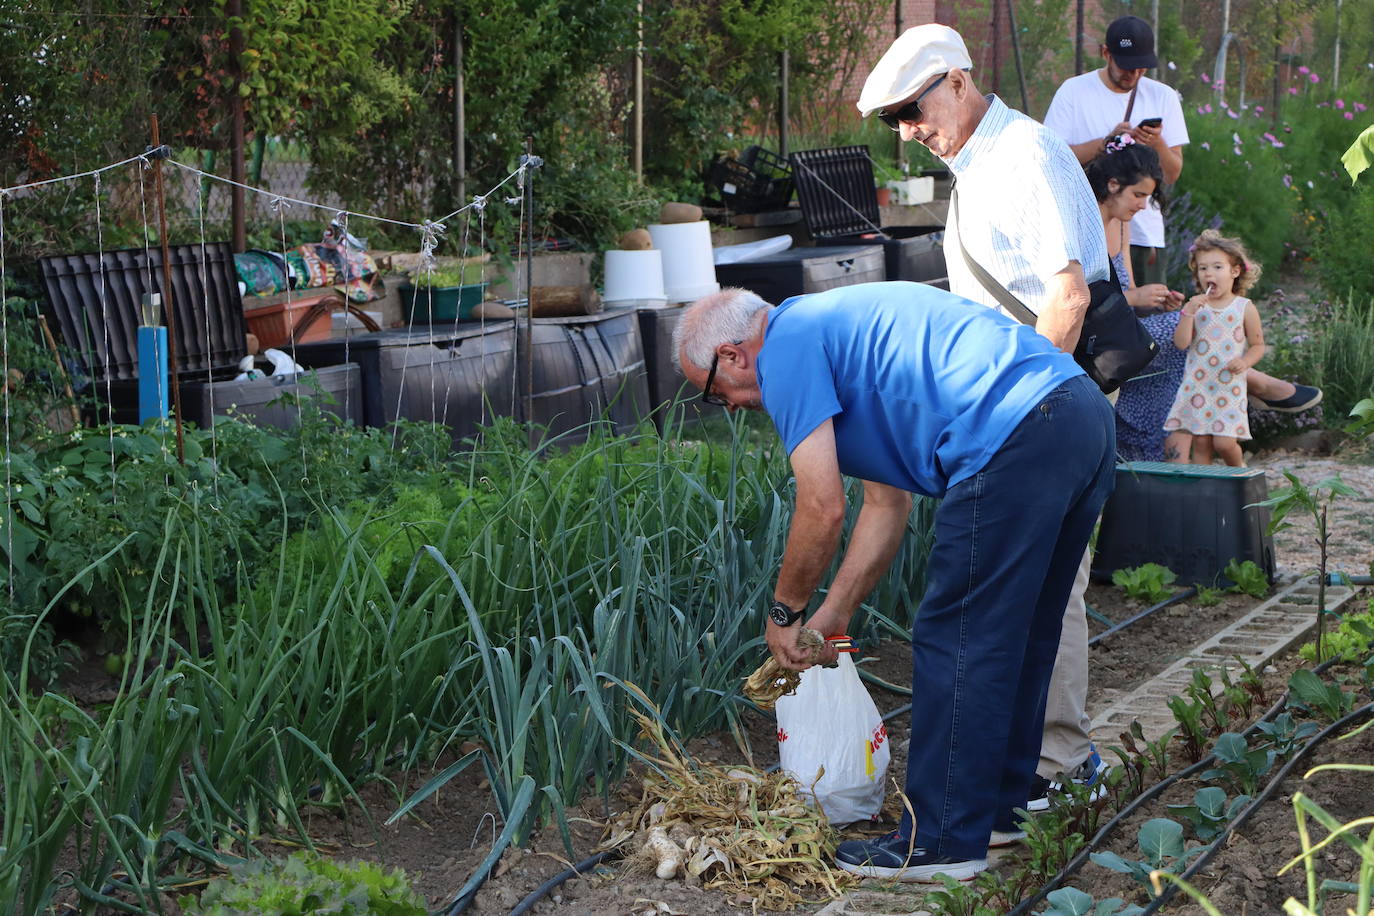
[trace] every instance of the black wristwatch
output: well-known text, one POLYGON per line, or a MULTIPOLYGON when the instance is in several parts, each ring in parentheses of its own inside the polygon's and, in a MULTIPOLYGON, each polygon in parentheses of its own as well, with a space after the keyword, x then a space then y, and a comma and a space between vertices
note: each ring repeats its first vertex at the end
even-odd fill
POLYGON ((769 619, 778 626, 787 627, 800 620, 803 615, 801 611, 795 611, 783 602, 775 600, 768 612, 769 619))

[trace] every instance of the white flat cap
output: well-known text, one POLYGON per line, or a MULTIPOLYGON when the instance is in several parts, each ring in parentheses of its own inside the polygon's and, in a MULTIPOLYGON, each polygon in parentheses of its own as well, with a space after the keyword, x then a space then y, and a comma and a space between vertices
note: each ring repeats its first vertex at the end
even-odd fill
POLYGON ((911 97, 931 77, 956 69, 969 70, 972 62, 962 38, 956 31, 944 25, 928 23, 907 30, 897 38, 875 66, 865 83, 857 105, 863 117, 911 97))

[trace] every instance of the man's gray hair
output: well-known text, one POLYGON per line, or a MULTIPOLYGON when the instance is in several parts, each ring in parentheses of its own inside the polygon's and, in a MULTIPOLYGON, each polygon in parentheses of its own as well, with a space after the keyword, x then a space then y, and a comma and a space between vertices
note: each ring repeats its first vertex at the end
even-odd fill
POLYGON ((688 307, 674 330, 673 349, 675 356, 680 354, 693 366, 704 369, 709 366, 717 347, 724 343, 737 343, 752 337, 757 314, 764 309, 773 308, 770 304, 751 291, 739 288, 726 288, 698 300, 688 307))

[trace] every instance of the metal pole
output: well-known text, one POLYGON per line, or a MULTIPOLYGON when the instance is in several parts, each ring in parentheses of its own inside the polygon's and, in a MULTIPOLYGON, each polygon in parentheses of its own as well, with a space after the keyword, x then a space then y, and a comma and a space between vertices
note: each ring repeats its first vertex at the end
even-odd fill
POLYGON ((790 78, 790 58, 788 49, 784 49, 780 56, 781 82, 779 101, 779 155, 786 160, 788 155, 789 137, 788 127, 789 97, 788 87, 790 78))
MULTIPOLYGON (((909 164, 906 153, 905 145, 902 140, 899 131, 894 134, 895 150, 895 160, 904 177, 909 176, 909 164)), ((903 0, 894 0, 894 37, 900 37, 904 30, 903 0)))
MULTIPOLYGON (((243 35, 240 28, 231 29, 229 42, 231 79, 230 94, 231 116, 231 180, 237 184, 231 186, 231 242, 234 252, 246 251, 246 222, 244 189, 239 186, 246 182, 244 151, 245 119, 243 99, 240 93, 242 74, 243 35)), ((242 18, 242 0, 226 0, 226 15, 231 18, 242 18)))
POLYGON ((182 408, 177 366, 176 347, 177 336, 173 289, 171 279, 162 162, 170 152, 161 148, 158 118, 155 113, 151 118, 152 161, 153 161, 159 232, 162 260, 162 290, 167 329, 168 368, 171 385, 178 457, 180 464, 185 465, 184 435, 182 421, 182 408))
POLYGON ((992 42, 992 59, 991 64, 992 84, 990 88, 991 92, 1000 96, 1001 92, 1002 30, 1002 9, 1000 4, 993 3, 992 12, 991 38, 992 42))
MULTIPOLYGON (((525 232, 526 246, 526 304, 525 341, 526 364, 525 397, 525 420, 527 424, 533 424, 533 394, 534 390, 533 371, 534 359, 532 326, 533 322, 532 269, 534 236, 533 229, 534 216, 533 211, 532 170, 527 168, 523 176, 524 209, 526 220, 525 232)), ((525 152, 521 165, 527 165, 531 162, 532 148, 532 136, 525 137, 525 152)), ((531 426, 531 445, 534 442, 531 426)))
MULTIPOLYGON (((1152 32, 1155 37, 1156 52, 1159 46, 1159 0, 1151 0, 1151 26, 1152 32)), ((1156 79, 1162 73, 1159 69, 1155 67, 1154 71, 1156 79)))
POLYGON ((644 58, 643 25, 643 0, 639 0, 637 7, 637 42, 634 63, 634 110, 633 133, 633 166, 637 183, 643 185, 643 71, 644 58))
POLYGON ((463 31, 462 22, 455 5, 454 45, 455 81, 454 79, 455 107, 454 163, 457 176, 457 200, 461 203, 467 200, 466 189, 467 174, 466 151, 464 53, 463 31))
POLYGON ((1335 0, 1335 41, 1334 46, 1332 84, 1333 91, 1339 90, 1341 71, 1342 15, 1342 0, 1335 0))
POLYGON ((1017 23, 1014 6, 1014 0, 1007 0, 1007 7, 1012 43, 1022 102, 1022 109, 1023 113, 1029 114, 1028 94, 1022 62, 1021 50, 1017 23))
POLYGON ((1083 48, 1085 37, 1085 0, 1077 0, 1076 4, 1075 49, 1075 75, 1082 74, 1084 67, 1084 61, 1083 48))

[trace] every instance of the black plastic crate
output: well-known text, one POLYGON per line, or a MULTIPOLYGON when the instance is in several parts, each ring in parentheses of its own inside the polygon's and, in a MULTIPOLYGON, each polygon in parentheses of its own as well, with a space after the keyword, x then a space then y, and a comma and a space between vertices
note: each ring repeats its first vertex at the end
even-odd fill
POLYGON ((1274 545, 1267 531, 1271 510, 1254 505, 1268 498, 1267 482, 1263 470, 1150 462, 1130 462, 1117 465, 1114 491, 1104 508, 1091 569, 1094 578, 1110 579, 1112 572, 1154 562, 1173 571, 1181 584, 1210 586, 1234 584, 1221 573, 1231 561, 1253 561, 1272 580, 1275 573, 1274 545))
POLYGON ((310 367, 352 362, 359 364, 361 375, 362 423, 381 428, 398 419, 435 422, 448 426, 455 447, 497 416, 515 415, 516 346, 514 322, 509 321, 463 322, 447 327, 438 326, 392 329, 297 345, 289 351, 300 364, 310 367))
POLYGON ((758 146, 749 146, 738 159, 722 155, 712 165, 708 175, 709 183, 718 190, 725 205, 738 212, 749 213, 786 208, 791 200, 794 187, 791 169, 786 160, 768 150, 758 146))
POLYGON ((528 354, 525 350, 525 328, 522 323, 517 332, 520 350, 517 392, 524 413, 527 378, 533 381, 528 419, 547 428, 549 436, 563 436, 559 441, 570 444, 585 438, 585 432, 578 429, 606 414, 617 432, 628 432, 650 415, 649 389, 637 310, 630 308, 617 308, 593 315, 558 318, 536 318, 530 331, 533 345, 528 354))
MULTIPOLYGON (((157 247, 44 257, 37 261, 51 316, 66 344, 80 355, 85 372, 95 382, 137 379, 137 333, 142 295, 149 292, 163 293, 162 251, 157 247)), ((247 352, 246 325, 232 252, 227 242, 170 246, 168 259, 172 284, 171 299, 175 317, 175 364, 178 372, 234 367, 247 352)), ((169 298, 162 295, 164 313, 169 298)))
POLYGON ((791 156, 798 197, 808 231, 818 246, 872 244, 882 245, 885 253, 886 279, 925 282, 948 288, 943 248, 944 230, 943 225, 903 226, 882 226, 875 188, 875 178, 870 154, 867 146, 850 146, 794 152, 791 156))

